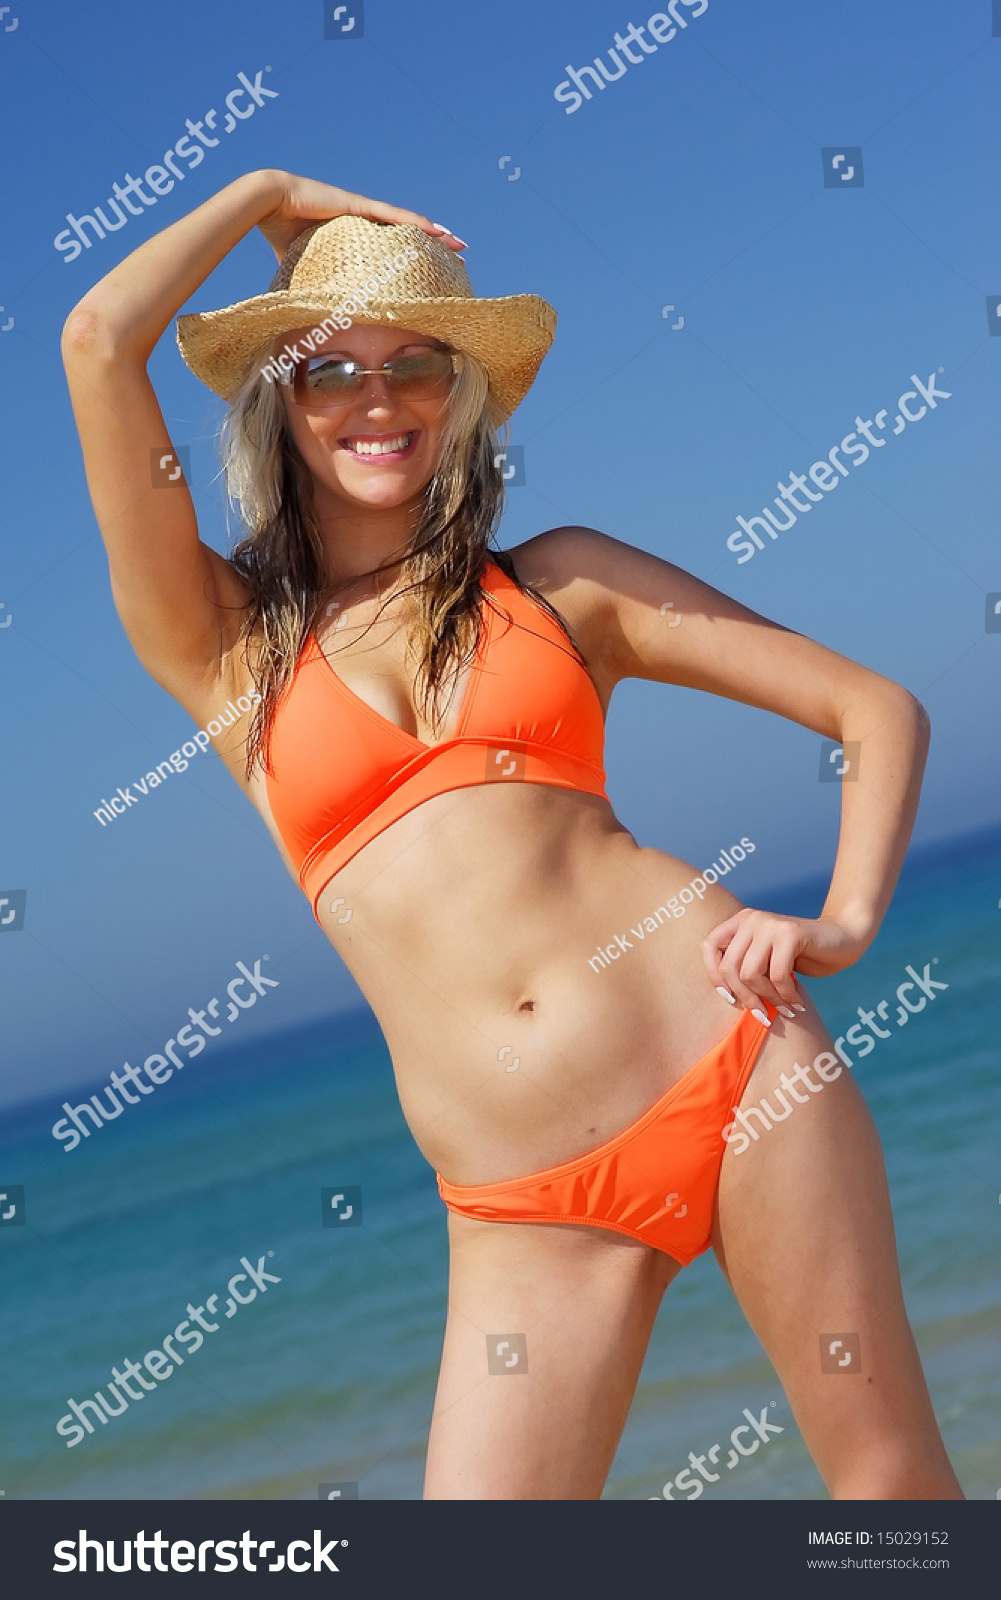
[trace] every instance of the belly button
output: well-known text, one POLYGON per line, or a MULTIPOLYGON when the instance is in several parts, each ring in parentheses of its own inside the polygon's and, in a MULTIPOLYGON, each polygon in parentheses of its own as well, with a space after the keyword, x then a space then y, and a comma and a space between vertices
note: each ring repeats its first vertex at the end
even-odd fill
POLYGON ((518 1007, 519 1012, 534 1012, 535 1008, 535 1002, 531 1000, 525 1000, 518 1007))

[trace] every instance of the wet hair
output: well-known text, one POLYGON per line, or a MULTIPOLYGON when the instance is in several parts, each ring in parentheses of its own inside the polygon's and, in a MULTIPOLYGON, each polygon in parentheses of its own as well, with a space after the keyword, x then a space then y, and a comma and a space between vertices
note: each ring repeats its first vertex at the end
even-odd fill
MULTIPOLYGON (((240 637, 246 662, 260 697, 248 730, 247 777, 257 765, 270 772, 270 736, 278 703, 290 681, 322 604, 337 588, 325 571, 322 541, 313 503, 313 477, 293 438, 280 388, 261 374, 271 350, 265 348, 251 364, 249 375, 233 400, 221 434, 221 452, 228 496, 248 530, 228 558, 250 593, 240 637)), ((486 367, 470 354, 455 352, 457 361, 437 465, 425 488, 416 525, 401 554, 366 577, 398 567, 392 598, 411 592, 417 603, 409 640, 416 662, 415 696, 422 715, 435 732, 441 725, 443 693, 477 649, 484 598, 482 579, 489 558, 518 584, 507 553, 487 549, 496 533, 504 503, 504 481, 496 459, 505 446, 507 430, 489 388, 486 367)), ((519 583, 560 625, 570 638, 562 619, 541 595, 519 583)))

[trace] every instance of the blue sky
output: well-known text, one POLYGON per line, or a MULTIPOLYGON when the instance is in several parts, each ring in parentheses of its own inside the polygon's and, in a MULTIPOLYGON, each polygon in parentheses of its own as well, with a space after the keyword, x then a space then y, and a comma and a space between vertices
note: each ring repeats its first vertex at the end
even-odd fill
MULTIPOLYGON (((1001 591, 998 521, 998 344, 988 334, 987 297, 1001 293, 995 194, 999 55, 988 0, 713 1, 670 40, 568 116, 552 91, 646 14, 593 0, 570 7, 367 4, 362 37, 326 41, 320 0, 140 8, 122 1, 84 7, 24 5, 0 20, 7 218, 1 250, 0 379, 3 388, 0 667, 4 782, 0 799, 0 887, 27 889, 25 928, 0 942, 4 1024, 0 1100, 24 1100, 85 1079, 101 1083, 124 1056, 154 1050, 244 962, 267 955, 281 985, 245 1028, 277 1029, 357 1003, 357 995, 246 802, 210 753, 102 829, 93 809, 191 737, 190 720, 140 669, 117 623, 57 354, 61 323, 76 300, 126 253, 243 171, 274 165, 425 211, 469 240, 468 267, 478 293, 541 292, 559 311, 557 340, 511 431, 525 450, 527 484, 511 491, 503 544, 564 522, 584 522, 679 563, 755 608, 905 683, 929 706, 935 735, 916 839, 923 845, 997 820, 998 635, 985 633, 985 595, 1001 591), (884 407, 887 441, 785 534, 740 566, 725 540, 787 482, 884 407), (64 227, 146 169, 213 107, 219 144, 148 211, 67 263, 52 242, 64 227), (951 395, 896 436, 889 432, 912 373, 951 395), (861 147, 865 185, 825 188, 823 149, 861 147), (275 95, 224 134, 225 95, 270 67, 260 81, 275 95)), ((836 846, 838 787, 818 784, 819 740, 770 716, 682 690, 628 683, 615 694, 608 730, 609 789, 621 818, 641 838, 701 864, 745 834, 758 844, 737 891, 744 896, 825 870, 836 846)), ((227 538, 214 439, 223 408, 180 363, 170 329, 150 367, 175 442, 189 445, 202 536, 222 549, 227 538)), ((220 267, 187 309, 208 309, 265 289, 275 263, 263 239, 249 236, 220 267)))

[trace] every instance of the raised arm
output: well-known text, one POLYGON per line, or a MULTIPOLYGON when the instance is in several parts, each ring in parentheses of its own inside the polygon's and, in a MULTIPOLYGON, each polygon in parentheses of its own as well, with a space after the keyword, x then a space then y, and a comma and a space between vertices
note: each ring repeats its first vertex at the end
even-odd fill
POLYGON ((776 1005, 799 1005, 793 971, 820 977, 856 962, 874 939, 894 891, 915 819, 929 735, 928 715, 913 695, 896 683, 757 614, 667 562, 588 529, 561 529, 535 540, 518 552, 519 571, 542 588, 572 624, 604 696, 624 677, 638 677, 700 689, 776 713, 838 743, 859 743, 859 780, 843 784, 840 838, 831 884, 819 919, 787 917, 746 908, 714 929, 703 945, 707 970, 714 984, 729 988, 742 1004, 753 1010, 758 995, 776 1005))
MULTIPOLYGON (((383 222, 414 224, 437 236, 445 231, 416 213, 279 171, 259 171, 237 179, 195 210, 141 245, 85 295, 67 318, 62 339, 63 357, 93 505, 107 550, 115 605, 136 654, 153 677, 183 702, 211 683, 238 636, 246 595, 241 580, 226 561, 200 540, 188 487, 154 488, 150 460, 170 450, 170 438, 145 368, 151 352, 179 309, 223 258, 257 224, 280 258, 291 241, 310 222, 350 212, 383 222)), ((445 242, 458 249, 462 244, 450 235, 445 242)))

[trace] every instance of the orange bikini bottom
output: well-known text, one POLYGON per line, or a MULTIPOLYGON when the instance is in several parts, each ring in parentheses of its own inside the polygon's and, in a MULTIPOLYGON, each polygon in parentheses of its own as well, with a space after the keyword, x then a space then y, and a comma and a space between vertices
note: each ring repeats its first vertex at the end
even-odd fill
POLYGON ((491 1184, 458 1187, 438 1177, 439 1192, 450 1210, 475 1219, 500 1222, 585 1224, 624 1233, 667 1254, 684 1266, 710 1246, 714 1202, 725 1147, 724 1131, 732 1120, 768 1029, 744 1010, 726 1038, 704 1056, 630 1127, 584 1156, 527 1177, 491 1184))

